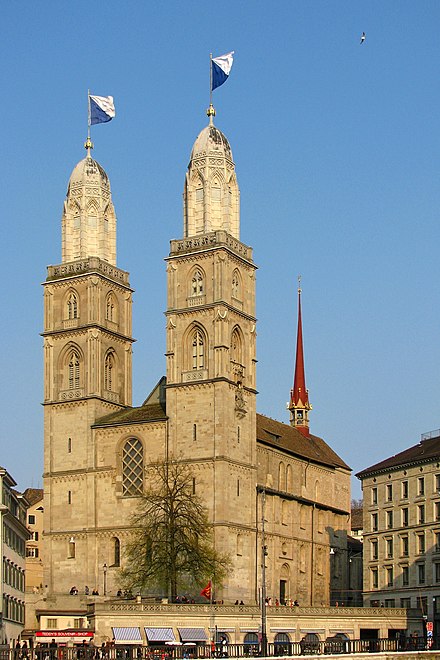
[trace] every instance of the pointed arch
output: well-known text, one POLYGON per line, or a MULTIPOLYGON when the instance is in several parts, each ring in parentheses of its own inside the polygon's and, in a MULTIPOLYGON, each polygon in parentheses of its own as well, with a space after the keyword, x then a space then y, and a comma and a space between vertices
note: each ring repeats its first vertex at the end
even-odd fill
POLYGON ((190 372, 195 370, 208 369, 208 343, 206 330, 200 323, 192 323, 187 329, 183 337, 183 361, 184 371, 190 372))
POLYGON ((285 490, 285 466, 283 462, 280 462, 279 466, 278 485, 279 490, 285 490))
POLYGON ((113 543, 113 566, 118 567, 120 566, 121 549, 119 537, 113 537, 112 541, 113 543))
POLYGON ((231 340, 230 349, 231 361, 237 365, 243 366, 243 335, 239 326, 235 326, 231 334, 231 340))
POLYGON ((239 269, 234 269, 232 276, 232 291, 231 289, 232 298, 242 301, 242 278, 239 269))
POLYGON ((292 490, 292 468, 291 464, 288 464, 286 468, 286 492, 291 492, 292 490))
POLYGON ((196 327, 192 334, 192 369, 200 369, 205 368, 205 342, 203 334, 200 328, 196 327))
POLYGON ((105 355, 104 364, 104 389, 109 392, 115 391, 116 383, 115 377, 116 373, 115 364, 116 366, 116 359, 115 354, 113 349, 109 349, 105 355))
POLYGON ((67 292, 65 298, 65 308, 64 315, 66 319, 71 320, 79 318, 79 296, 76 290, 71 287, 67 292))
POLYGON ((106 307, 105 312, 106 316, 106 320, 110 321, 117 324, 118 312, 117 299, 113 292, 108 292, 106 299, 106 307))
POLYGON ((205 291, 205 286, 206 276, 204 271, 201 267, 197 265, 190 271, 188 285, 189 291, 188 296, 193 297, 204 295, 205 291))
POLYGON ((60 389, 65 390, 79 390, 83 385, 83 374, 84 356, 79 346, 73 342, 69 342, 59 356, 59 370, 62 375, 62 383, 60 389))

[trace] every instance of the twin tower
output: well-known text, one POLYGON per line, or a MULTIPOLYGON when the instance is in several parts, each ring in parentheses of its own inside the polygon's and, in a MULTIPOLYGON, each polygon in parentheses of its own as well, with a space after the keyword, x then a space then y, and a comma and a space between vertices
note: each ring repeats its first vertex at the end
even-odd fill
POLYGON ((103 590, 103 565, 106 569, 106 590, 110 595, 118 589, 118 572, 130 532, 130 518, 144 489, 148 465, 170 457, 191 464, 194 491, 203 497, 214 525, 216 548, 233 556, 234 570, 223 590, 224 598, 254 600, 257 592, 257 537, 256 488, 257 483, 255 266, 251 248, 240 242, 239 190, 230 145, 210 116, 209 123, 196 138, 185 179, 183 239, 173 240, 167 262, 166 373, 140 408, 132 408, 132 291, 127 273, 116 266, 116 219, 107 172, 91 157, 91 144, 86 142, 87 154, 72 172, 62 215, 62 264, 49 267, 44 287, 44 399, 45 421, 44 470, 46 583, 51 594, 67 593, 73 584, 103 590))

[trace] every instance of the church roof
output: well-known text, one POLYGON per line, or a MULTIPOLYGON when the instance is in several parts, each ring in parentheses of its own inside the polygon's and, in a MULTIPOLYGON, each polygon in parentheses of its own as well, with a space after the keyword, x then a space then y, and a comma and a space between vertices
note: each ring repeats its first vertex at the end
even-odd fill
POLYGON ((263 415, 257 413, 257 441, 271 446, 304 459, 329 466, 333 468, 343 468, 349 470, 351 469, 329 446, 323 439, 311 434, 305 437, 294 427, 277 421, 263 415))
POLYGON ((436 437, 424 439, 417 444, 372 466, 361 471, 355 474, 360 480, 375 473, 383 472, 416 464, 421 464, 433 461, 440 461, 440 433, 436 437))
POLYGON ((195 141, 191 155, 191 159, 210 154, 221 155, 232 161, 232 152, 228 141, 224 134, 215 126, 212 124, 208 124, 200 133, 195 141))
POLYGON ((149 404, 136 407, 128 407, 120 411, 115 412, 98 419, 96 421, 92 427, 109 426, 123 424, 149 422, 162 420, 165 421, 167 417, 165 410, 159 402, 155 404, 149 404))

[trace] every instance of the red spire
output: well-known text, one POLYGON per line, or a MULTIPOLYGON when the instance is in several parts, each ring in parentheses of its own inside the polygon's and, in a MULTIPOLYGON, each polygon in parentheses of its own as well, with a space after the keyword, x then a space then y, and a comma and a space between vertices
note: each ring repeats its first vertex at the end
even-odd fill
MULTIPOLYGON (((289 408, 291 412, 291 424, 294 426, 305 436, 309 436, 308 412, 311 408, 306 387, 304 363, 303 343, 302 332, 301 299, 301 289, 299 285, 298 289, 298 322, 297 335, 296 358, 295 371, 293 387, 291 391, 289 408)), ((299 277, 299 284, 301 278, 299 277)))

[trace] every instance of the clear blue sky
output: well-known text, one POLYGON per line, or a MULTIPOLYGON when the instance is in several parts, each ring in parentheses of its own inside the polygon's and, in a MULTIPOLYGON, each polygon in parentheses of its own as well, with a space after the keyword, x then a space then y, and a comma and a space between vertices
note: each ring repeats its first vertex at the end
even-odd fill
MULTIPOLYGON (((93 129, 94 155, 110 176, 118 222, 118 266, 130 271, 134 297, 134 404, 139 404, 164 372, 165 257, 171 240, 182 236, 182 188, 192 144, 207 120, 204 114, 209 100, 209 56, 235 50, 235 61, 229 81, 213 93, 218 125, 231 142, 241 193, 241 239, 254 247, 254 258, 259 267, 257 282, 259 411, 287 422, 286 404, 293 377, 296 324, 296 276, 302 274, 306 374, 312 405, 311 430, 324 438, 356 472, 419 441, 420 433, 440 427, 440 235, 439 46, 440 4, 438 0, 318 1, 305 0, 204 3, 197 1, 77 1, 3 2, 0 40, 1 122, 0 195, 2 292, 1 461, 22 487, 41 485, 43 441, 42 378, 42 287, 46 265, 60 263, 62 206, 70 173, 84 154, 87 114, 87 92, 115 97, 117 118, 93 129), (367 36, 365 45, 358 43, 363 30, 367 36)), ((359 484, 354 479, 353 495, 359 496, 359 484)))

